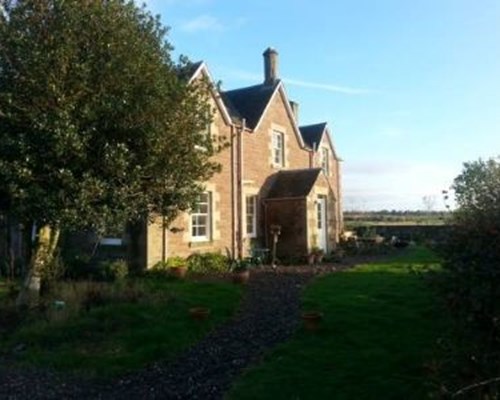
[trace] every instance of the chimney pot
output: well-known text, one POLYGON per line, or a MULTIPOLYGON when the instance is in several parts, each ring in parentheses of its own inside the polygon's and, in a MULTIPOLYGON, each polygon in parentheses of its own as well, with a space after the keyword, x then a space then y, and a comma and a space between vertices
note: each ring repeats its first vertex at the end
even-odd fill
POLYGON ((278 53, 274 48, 268 47, 263 54, 264 58, 264 78, 265 76, 264 84, 269 85, 273 85, 278 79, 278 53))

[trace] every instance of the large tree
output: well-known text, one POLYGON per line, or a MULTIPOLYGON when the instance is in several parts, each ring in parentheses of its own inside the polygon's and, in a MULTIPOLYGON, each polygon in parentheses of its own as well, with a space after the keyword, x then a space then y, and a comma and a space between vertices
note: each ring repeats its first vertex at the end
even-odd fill
POLYGON ((186 76, 187 62, 173 62, 170 53, 172 48, 166 39, 167 29, 143 7, 137 7, 131 0, 0 0, 0 208, 27 224, 35 223, 39 233, 25 286, 37 289, 40 275, 53 256, 62 227, 101 229, 107 225, 143 218, 147 215, 163 214, 168 222, 180 211, 189 209, 201 189, 200 183, 208 179, 219 167, 210 160, 216 148, 205 130, 210 118, 206 86, 201 82, 188 82, 186 76), (197 151, 195 145, 203 147, 205 151, 197 151))

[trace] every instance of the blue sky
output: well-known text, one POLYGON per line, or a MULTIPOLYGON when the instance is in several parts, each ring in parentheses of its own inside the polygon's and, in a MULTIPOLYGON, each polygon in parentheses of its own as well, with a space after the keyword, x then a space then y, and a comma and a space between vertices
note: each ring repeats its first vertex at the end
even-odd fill
POLYGON ((262 52, 270 45, 278 50, 280 77, 284 80, 289 98, 300 103, 300 124, 328 121, 338 154, 343 158, 343 180, 345 209, 424 209, 423 196, 435 196, 435 209, 442 208, 441 190, 446 189, 461 170, 463 162, 500 155, 500 0, 286 0, 254 0, 250 1, 224 0, 147 0, 147 5, 153 13, 161 15, 163 23, 171 28, 169 38, 175 48, 174 55, 185 54, 194 61, 205 60, 215 80, 221 80, 225 90, 260 83, 263 75, 262 52))

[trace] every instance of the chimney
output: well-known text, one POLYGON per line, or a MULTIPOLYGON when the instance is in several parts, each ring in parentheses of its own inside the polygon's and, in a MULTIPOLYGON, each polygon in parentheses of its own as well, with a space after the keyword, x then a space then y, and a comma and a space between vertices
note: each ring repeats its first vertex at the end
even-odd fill
POLYGON ((299 122, 299 105, 297 102, 293 101, 289 101, 290 106, 296 123, 298 124, 299 122))
POLYGON ((278 52, 269 46, 263 54, 264 58, 264 72, 265 76, 264 85, 273 85, 278 79, 278 52))

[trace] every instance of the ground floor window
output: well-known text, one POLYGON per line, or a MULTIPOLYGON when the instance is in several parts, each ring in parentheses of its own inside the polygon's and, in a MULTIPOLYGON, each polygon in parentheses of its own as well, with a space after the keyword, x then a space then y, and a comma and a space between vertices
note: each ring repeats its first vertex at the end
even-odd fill
POLYGON ((212 216, 211 203, 211 192, 205 192, 200 195, 198 201, 193 209, 191 213, 191 237, 193 241, 203 241, 210 240, 211 236, 211 220, 212 216))
POLYGON ((246 233, 247 237, 257 237, 257 195, 250 195, 246 197, 246 233))

